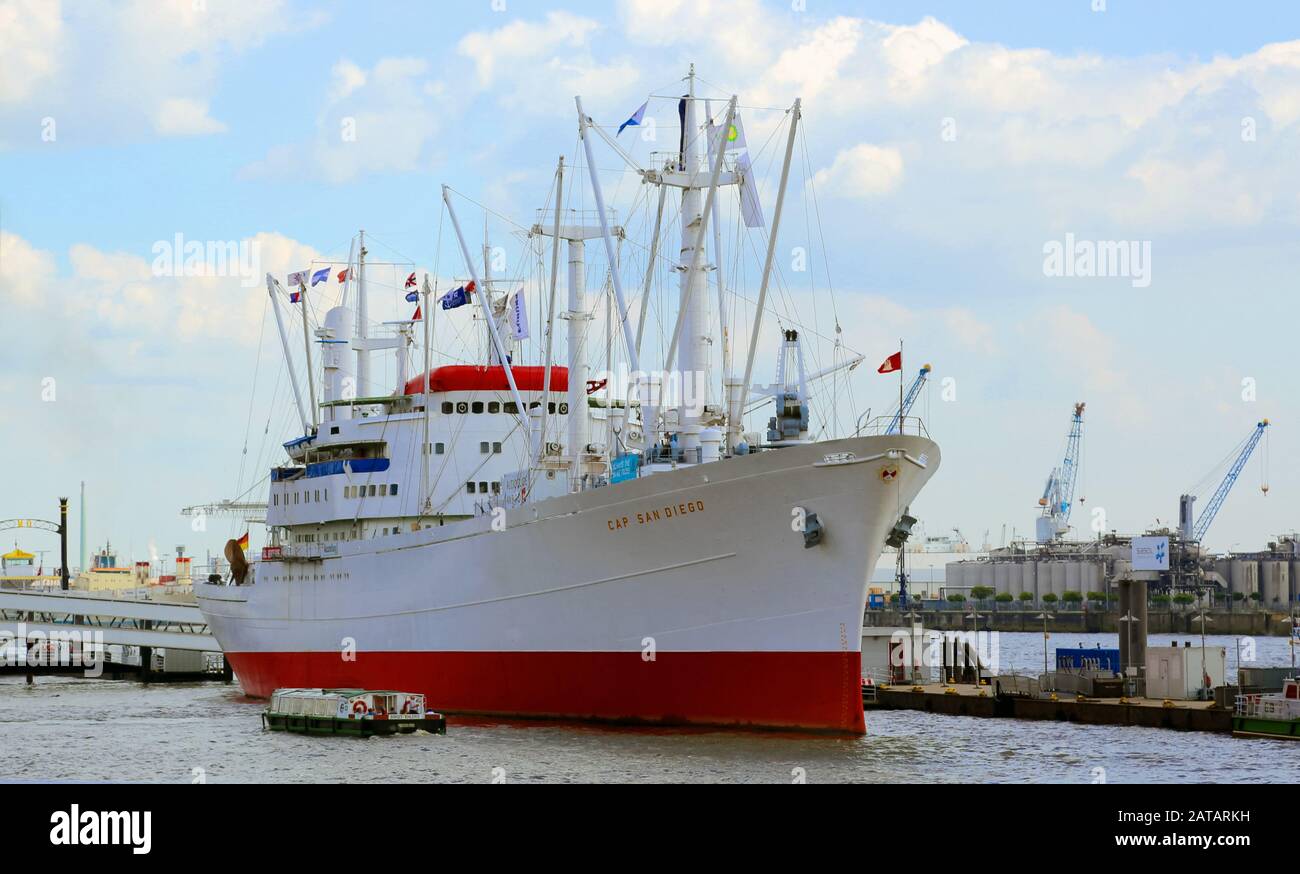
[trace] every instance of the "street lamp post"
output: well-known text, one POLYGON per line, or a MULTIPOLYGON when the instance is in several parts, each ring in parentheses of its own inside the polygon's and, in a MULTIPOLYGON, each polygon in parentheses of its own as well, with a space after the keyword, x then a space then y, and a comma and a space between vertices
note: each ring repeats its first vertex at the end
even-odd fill
POLYGON ((1045 610, 1035 618, 1043 620, 1043 671, 1045 675, 1049 673, 1048 650, 1048 638, 1047 621, 1054 621, 1055 617, 1049 614, 1045 610))

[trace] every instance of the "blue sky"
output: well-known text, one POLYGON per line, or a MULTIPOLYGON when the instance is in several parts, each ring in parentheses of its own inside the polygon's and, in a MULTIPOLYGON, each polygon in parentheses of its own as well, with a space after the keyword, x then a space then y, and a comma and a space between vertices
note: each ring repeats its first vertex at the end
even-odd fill
MULTIPOLYGON (((973 541, 1032 529, 1035 500, 1062 444, 1073 401, 1089 402, 1083 493, 1122 532, 1172 519, 1179 491, 1201 479, 1262 416, 1271 417, 1269 494, 1255 459, 1211 531, 1210 546, 1252 548, 1297 525, 1300 478, 1289 470, 1300 427, 1290 383, 1294 371, 1293 282, 1300 200, 1294 157, 1300 144, 1300 11, 1291 5, 1151 2, 978 3, 548 2, 398 3, 0 1, 0 167, 0 296, 8 341, 0 351, 0 425, 11 470, 0 517, 51 515, 55 497, 89 481, 92 544, 110 536, 143 558, 149 547, 217 548, 236 522, 197 534, 175 512, 182 505, 233 495, 256 481, 288 425, 264 294, 230 277, 157 277, 148 270, 157 240, 259 240, 265 269, 281 273, 342 252, 358 225, 418 265, 455 272, 449 239, 435 252, 441 182, 524 223, 544 201, 556 155, 573 157, 575 92, 600 124, 617 124, 651 93, 671 93, 691 60, 718 96, 740 93, 750 141, 766 142, 781 115, 757 109, 805 99, 805 139, 781 246, 810 248, 818 290, 791 276, 785 316, 821 324, 833 304, 850 347, 882 359, 898 337, 955 385, 955 400, 943 400, 936 385, 920 403, 946 461, 917 508, 935 533, 957 525, 973 541), (1152 279, 1045 277, 1042 247, 1069 235, 1081 240, 1149 242, 1152 279), (357 139, 340 141, 341 120, 356 119, 357 139), (42 401, 42 379, 56 378, 57 400, 42 401), (814 185, 822 227, 809 220, 814 185)), ((884 407, 896 387, 862 368, 853 377, 852 404, 884 407)), ((757 161, 770 211, 776 170, 770 145, 757 161)), ((463 219, 481 230, 484 216, 465 203, 463 219)), ((650 110, 671 124, 670 105, 650 110)), ((493 237, 514 246, 503 223, 493 237)))

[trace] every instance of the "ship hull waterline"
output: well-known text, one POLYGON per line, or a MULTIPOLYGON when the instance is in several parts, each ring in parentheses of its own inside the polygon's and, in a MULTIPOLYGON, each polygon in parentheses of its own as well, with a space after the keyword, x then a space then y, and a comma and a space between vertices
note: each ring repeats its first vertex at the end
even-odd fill
POLYGON ((420 692, 442 713, 655 724, 864 732, 860 692, 860 632, 869 576, 888 531, 939 465, 939 448, 924 437, 891 435, 830 441, 690 466, 452 524, 366 541, 327 546, 320 560, 258 561, 251 586, 195 585, 198 602, 246 694, 266 698, 278 687, 402 688, 420 692), (814 512, 823 529, 822 542, 807 548, 801 520, 814 512))

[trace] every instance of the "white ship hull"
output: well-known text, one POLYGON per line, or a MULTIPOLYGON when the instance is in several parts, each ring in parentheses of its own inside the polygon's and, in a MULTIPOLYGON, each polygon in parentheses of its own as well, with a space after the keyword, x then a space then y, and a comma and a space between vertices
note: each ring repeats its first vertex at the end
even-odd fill
POLYGON ((247 694, 264 698, 281 687, 393 688, 421 692, 433 707, 448 712, 666 723, 790 727, 861 732, 860 633, 868 580, 889 529, 939 465, 939 448, 925 437, 897 435, 848 439, 770 451, 680 469, 505 511, 504 531, 489 516, 375 540, 316 545, 320 558, 258 562, 250 585, 194 585, 197 600, 247 694), (808 548, 796 523, 796 507, 816 514, 825 531, 822 543, 808 548))

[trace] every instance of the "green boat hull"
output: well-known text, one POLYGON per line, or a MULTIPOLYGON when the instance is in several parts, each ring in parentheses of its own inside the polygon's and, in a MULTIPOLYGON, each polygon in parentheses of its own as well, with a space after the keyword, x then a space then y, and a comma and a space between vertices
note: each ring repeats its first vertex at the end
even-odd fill
POLYGON ((1265 719, 1256 717, 1234 716, 1232 724, 1234 736, 1280 738, 1300 740, 1300 719, 1284 720, 1265 719))
POLYGON ((408 734, 420 730, 438 734, 446 734, 446 718, 431 718, 399 717, 384 719, 363 718, 359 719, 263 713, 263 726, 269 730, 318 735, 343 735, 363 737, 408 734))

